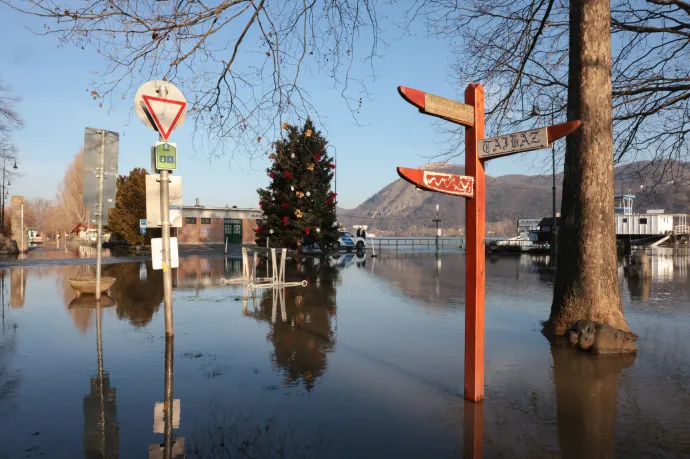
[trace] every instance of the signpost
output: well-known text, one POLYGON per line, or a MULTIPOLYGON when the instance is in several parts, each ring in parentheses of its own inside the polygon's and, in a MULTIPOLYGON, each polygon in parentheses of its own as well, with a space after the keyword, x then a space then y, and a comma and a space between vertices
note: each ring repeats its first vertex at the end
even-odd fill
POLYGON ((162 235, 161 240, 164 290, 165 320, 166 335, 170 336, 174 334, 172 307, 172 286, 171 259, 169 188, 170 182, 169 171, 176 169, 176 148, 174 144, 167 143, 173 131, 183 123, 187 115, 187 102, 181 91, 169 82, 161 80, 154 80, 143 84, 136 93, 134 107, 137 114, 141 120, 146 126, 159 132, 160 140, 155 146, 154 151, 165 153, 165 163, 157 161, 158 165, 163 164, 167 167, 159 167, 160 173, 160 216, 162 235), (174 168, 169 167, 168 156, 172 156, 174 168), (167 155, 172 151, 172 155, 167 155))
POLYGON ((146 219, 140 219, 140 234, 144 235, 146 232, 147 224, 146 219))
POLYGON ((108 222, 107 209, 115 207, 116 179, 118 161, 119 139, 119 133, 91 128, 86 128, 84 142, 84 172, 83 205, 90 208, 90 220, 97 225, 97 259, 95 299, 100 301, 101 291, 102 238, 102 227, 108 222))
POLYGON ((465 91, 465 104, 406 87, 398 87, 399 93, 405 100, 418 108, 422 113, 434 116, 465 126, 465 176, 398 167, 398 173, 402 178, 424 190, 438 192, 467 198, 466 211, 466 278, 464 396, 467 400, 476 402, 484 399, 484 326, 485 280, 485 179, 484 162, 494 158, 549 147, 553 141, 576 131, 581 123, 576 121, 488 139, 484 139, 484 90, 480 84, 470 84, 465 91))

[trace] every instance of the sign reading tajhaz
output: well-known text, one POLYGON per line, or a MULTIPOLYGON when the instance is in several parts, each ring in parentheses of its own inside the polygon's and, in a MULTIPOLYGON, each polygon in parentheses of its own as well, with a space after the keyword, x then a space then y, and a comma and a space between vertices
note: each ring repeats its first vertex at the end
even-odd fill
POLYGON ((530 130, 481 140, 480 139, 478 147, 478 154, 479 158, 485 158, 498 157, 515 153, 546 148, 551 146, 548 141, 547 127, 530 130))

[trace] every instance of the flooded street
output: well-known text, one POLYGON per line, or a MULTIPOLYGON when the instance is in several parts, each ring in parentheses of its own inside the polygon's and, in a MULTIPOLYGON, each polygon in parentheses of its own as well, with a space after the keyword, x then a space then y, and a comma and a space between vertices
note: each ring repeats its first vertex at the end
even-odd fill
POLYGON ((308 280, 308 287, 288 287, 281 296, 269 289, 247 296, 242 286, 220 286, 220 279, 241 276, 241 258, 183 257, 173 276, 175 339, 166 343, 164 331, 162 273, 139 261, 105 265, 102 274, 118 278, 102 308, 75 296, 66 279, 94 272, 91 265, 35 268, 21 267, 1 271, 2 328, 0 335, 0 458, 164 458, 160 450, 165 438, 162 405, 166 398, 173 404, 173 452, 183 448, 187 458, 457 458, 462 457, 509 458, 690 457, 690 286, 688 276, 690 251, 652 251, 652 281, 626 280, 620 265, 622 297, 630 328, 639 335, 637 357, 595 357, 556 342, 552 345, 539 331, 550 310, 553 276, 545 267, 547 258, 527 256, 487 259, 486 342, 486 400, 478 405, 463 402, 464 292, 464 254, 403 253, 387 252, 375 259, 348 254, 332 259, 305 258, 301 264, 288 260, 287 281, 308 280))

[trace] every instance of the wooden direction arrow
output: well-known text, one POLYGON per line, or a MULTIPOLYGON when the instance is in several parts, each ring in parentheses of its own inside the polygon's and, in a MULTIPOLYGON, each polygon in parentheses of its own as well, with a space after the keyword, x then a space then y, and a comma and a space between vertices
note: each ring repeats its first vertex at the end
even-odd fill
POLYGON ((480 159, 488 159, 511 155, 518 153, 552 147, 553 142, 574 132, 580 127, 581 122, 577 120, 556 125, 519 132, 486 139, 479 141, 478 150, 478 155, 480 159))
POLYGON ((431 94, 415 89, 402 86, 398 86, 398 93, 408 102, 418 108, 420 112, 426 114, 438 117, 446 120, 455 123, 470 127, 474 126, 474 107, 470 105, 462 103, 431 94))
POLYGON ((472 177, 409 168, 398 167, 397 172, 400 177, 422 189, 441 193, 470 198, 474 197, 474 178, 472 177))

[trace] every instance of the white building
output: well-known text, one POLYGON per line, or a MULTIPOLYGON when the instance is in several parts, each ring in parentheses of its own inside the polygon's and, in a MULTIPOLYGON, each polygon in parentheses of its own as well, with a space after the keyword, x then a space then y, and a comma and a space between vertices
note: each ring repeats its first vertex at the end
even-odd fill
POLYGON ((633 206, 634 195, 618 195, 614 197, 615 225, 616 235, 622 236, 633 235, 648 235, 653 236, 675 234, 687 234, 687 214, 665 214, 663 209, 657 209, 649 210, 645 213, 633 213, 633 206))

